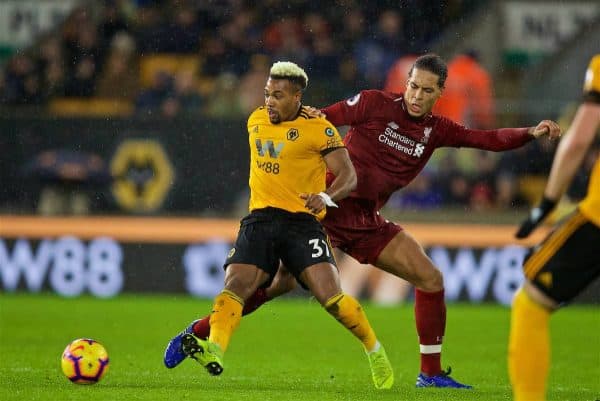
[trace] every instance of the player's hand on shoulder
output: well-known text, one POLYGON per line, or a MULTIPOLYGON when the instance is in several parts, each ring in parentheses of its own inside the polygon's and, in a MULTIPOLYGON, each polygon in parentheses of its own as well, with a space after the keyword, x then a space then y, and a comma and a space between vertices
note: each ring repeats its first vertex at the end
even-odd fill
POLYGON ((537 126, 533 128, 534 129, 529 132, 536 138, 546 135, 552 140, 560 138, 561 134, 561 130, 559 125, 555 122, 551 120, 542 120, 537 126))
POLYGON ((309 117, 314 118, 325 118, 326 116, 321 110, 312 106, 304 106, 305 109, 309 117))
POLYGON ((324 210, 326 206, 325 200, 318 194, 311 194, 303 193, 299 195, 301 199, 305 200, 305 206, 307 210, 314 214, 317 214, 324 210))

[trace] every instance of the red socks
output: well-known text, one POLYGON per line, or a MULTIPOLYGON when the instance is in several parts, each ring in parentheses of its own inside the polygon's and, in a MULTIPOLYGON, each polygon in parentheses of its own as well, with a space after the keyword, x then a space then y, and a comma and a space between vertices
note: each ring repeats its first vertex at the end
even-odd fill
POLYGON ((434 376, 442 373, 441 362, 441 350, 446 322, 446 307, 444 297, 444 290, 431 293, 415 289, 415 313, 416 325, 419 339, 421 358, 421 372, 428 376, 434 376))
MULTIPOLYGON (((245 301, 244 308, 243 306, 242 316, 249 314, 253 312, 257 309, 263 304, 271 299, 266 295, 266 289, 260 287, 249 299, 245 301)), ((194 335, 202 339, 207 339, 210 334, 210 315, 208 315, 203 318, 199 320, 194 324, 192 328, 194 335)))

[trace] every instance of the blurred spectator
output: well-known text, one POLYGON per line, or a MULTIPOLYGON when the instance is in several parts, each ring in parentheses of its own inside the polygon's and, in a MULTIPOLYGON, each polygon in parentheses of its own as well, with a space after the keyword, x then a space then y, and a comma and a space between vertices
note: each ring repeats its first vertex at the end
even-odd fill
POLYGON ((336 30, 336 42, 340 49, 340 54, 352 54, 356 44, 366 35, 366 20, 365 16, 360 8, 356 6, 345 10, 338 21, 340 26, 336 30))
POLYGON ((265 81, 269 74, 269 70, 272 63, 270 57, 264 54, 253 54, 250 59, 250 70, 241 77, 238 90, 240 106, 244 114, 249 114, 258 107, 264 104, 264 97, 263 92, 265 81))
POLYGON ((497 167, 498 171, 505 171, 513 174, 528 175, 542 175, 550 169, 556 145, 554 141, 547 140, 544 138, 538 141, 534 141, 526 146, 509 152, 505 152, 501 154, 497 167))
POLYGON ((54 34, 45 38, 42 42, 39 48, 39 53, 36 61, 39 77, 42 87, 42 95, 45 100, 54 96, 63 96, 66 76, 65 64, 63 47, 59 37, 54 34))
POLYGON ((201 28, 198 21, 197 15, 191 7, 181 6, 176 8, 172 18, 168 20, 165 26, 160 28, 160 39, 154 49, 155 52, 178 53, 192 53, 198 51, 201 32, 201 28))
POLYGON ((65 96, 86 97, 92 96, 95 90, 95 81, 96 77, 99 72, 103 62, 103 56, 101 47, 98 38, 95 26, 85 12, 78 15, 77 22, 86 23, 86 25, 71 27, 69 31, 65 31, 66 63, 69 69, 67 71, 68 74, 65 83, 65 96))
POLYGON ((340 56, 337 51, 336 46, 331 36, 327 35, 314 38, 313 45, 313 49, 306 62, 307 71, 311 74, 311 79, 320 80, 331 80, 337 78, 340 61, 340 56))
POLYGON ((446 177, 442 186, 444 193, 443 197, 445 205, 452 207, 465 206, 469 204, 471 189, 471 185, 467 177, 463 174, 456 172, 446 177))
POLYGON ((301 22, 298 17, 292 14, 287 14, 282 16, 266 27, 264 34, 264 46, 274 60, 287 60, 295 62, 304 66, 309 55, 309 49, 305 41, 304 33, 301 22))
POLYGON ((9 60, 4 79, 4 102, 10 104, 16 105, 21 104, 35 104, 40 103, 42 99, 40 83, 34 65, 33 60, 28 56, 22 53, 18 53, 9 60))
POLYGON ((306 68, 312 80, 317 80, 324 79, 329 80, 335 78, 337 74, 340 61, 340 55, 338 51, 337 45, 334 41, 330 26, 324 16, 316 12, 310 12, 305 15, 303 22, 304 33, 310 46, 311 51, 306 62, 306 68))
POLYGON ((388 71, 386 78, 384 89, 386 91, 396 93, 404 93, 410 70, 415 61, 419 56, 415 54, 408 54, 398 58, 388 71))
POLYGON ((496 176, 495 183, 495 197, 494 201, 496 209, 503 210, 507 210, 518 207, 525 207, 528 205, 526 200, 519 192, 519 188, 518 181, 514 175, 501 173, 496 176))
POLYGON ((207 37, 202 44, 202 50, 201 52, 203 60, 201 67, 200 75, 207 78, 216 79, 222 72, 232 72, 233 74, 234 69, 230 64, 226 45, 222 38, 215 34, 214 34, 207 37))
POLYGON ((42 72, 43 73, 42 80, 42 96, 45 101, 53 97, 59 96, 64 96, 65 92, 65 81, 66 77, 65 70, 62 63, 57 62, 52 62, 46 66, 42 72))
POLYGON ((442 95, 433 110, 434 113, 445 116, 454 121, 470 128, 481 129, 490 129, 495 126, 494 95, 492 80, 488 72, 478 63, 476 51, 470 51, 453 58, 448 64, 448 78, 442 95))
POLYGON ((407 209, 422 210, 440 208, 442 200, 442 194, 437 187, 433 185, 433 173, 424 169, 419 175, 414 178, 412 182, 400 191, 394 193, 388 202, 390 206, 400 209, 407 209))
POLYGON ((24 169, 25 176, 39 181, 42 187, 37 207, 38 213, 45 215, 81 215, 90 213, 91 194, 100 191, 110 180, 110 174, 105 162, 97 155, 66 149, 56 149, 42 152, 26 165, 24 169))
POLYGON ((138 48, 141 55, 158 52, 163 48, 164 32, 162 25, 162 15, 158 7, 151 5, 147 5, 138 7, 134 19, 134 23, 135 27, 134 32, 138 48))
POLYGON ((251 55, 260 52, 265 52, 261 45, 261 38, 262 32, 255 24, 255 15, 253 11, 248 9, 241 9, 238 13, 234 14, 232 19, 224 23, 219 31, 219 36, 224 42, 225 47, 227 48, 226 57, 228 69, 239 77, 247 72, 249 67, 251 55))
POLYGON ((175 77, 173 92, 167 97, 178 103, 178 115, 197 116, 200 114, 203 104, 203 100, 197 89, 197 85, 196 78, 193 71, 184 69, 178 72, 175 77))
POLYGON ((208 104, 205 111, 208 117, 219 118, 241 118, 244 114, 238 93, 238 79, 234 74, 225 72, 218 77, 214 93, 208 100, 208 104))
POLYGON ((405 46, 407 50, 411 52, 420 51, 425 48, 439 33, 448 22, 445 18, 447 12, 455 1, 424 2, 420 0, 403 0, 399 6, 402 11, 403 15, 411 17, 406 18, 406 23, 403 29, 403 36, 406 40, 405 46))
POLYGON ((99 97, 108 98, 118 98, 132 100, 136 98, 139 88, 139 76, 137 62, 137 55, 133 38, 125 32, 121 32, 113 37, 108 57, 102 73, 98 79, 95 95, 99 97))
POLYGON ((95 88, 95 78, 97 71, 97 66, 93 57, 86 56, 78 60, 73 71, 68 77, 65 83, 65 96, 74 97, 90 97, 94 94, 95 88))
POLYGON ((482 183, 478 183, 473 186, 470 194, 469 203, 469 209, 476 212, 486 212, 492 210, 494 205, 493 198, 493 194, 492 189, 487 185, 482 183))
POLYGON ((386 73, 393 64, 395 60, 407 52, 403 40, 404 36, 402 31, 403 23, 403 17, 397 10, 389 9, 384 11, 379 16, 374 31, 370 33, 356 44, 354 51, 354 55, 357 62, 359 73, 365 80, 368 86, 376 88, 383 88, 386 73))
POLYGON ((338 69, 338 77, 335 85, 331 85, 328 81, 326 90, 327 94, 326 100, 314 104, 327 104, 342 99, 349 98, 357 94, 360 90, 368 88, 365 82, 361 80, 358 74, 358 68, 355 59, 350 56, 345 56, 340 61, 338 69))
POLYGON ((120 33, 130 33, 129 27, 121 8, 123 5, 120 7, 119 0, 104 0, 104 4, 99 22, 98 23, 98 30, 99 36, 103 45, 110 45, 113 41, 114 36, 120 33))
POLYGON ((474 164, 476 167, 472 172, 472 187, 469 202, 472 211, 488 211, 494 208, 495 203, 494 198, 494 191, 497 166, 497 157, 495 153, 478 150, 474 150, 470 153, 474 158, 474 164))
POLYGON ((169 74, 163 71, 158 71, 154 77, 151 86, 141 91, 136 98, 136 112, 151 115, 159 112, 163 103, 169 95, 172 89, 173 79, 169 74))

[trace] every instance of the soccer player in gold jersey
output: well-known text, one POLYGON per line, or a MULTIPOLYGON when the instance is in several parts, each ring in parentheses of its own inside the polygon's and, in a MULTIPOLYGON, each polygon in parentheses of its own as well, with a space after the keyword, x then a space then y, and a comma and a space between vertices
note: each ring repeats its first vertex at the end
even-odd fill
MULTIPOLYGON (((544 401, 546 397, 547 380, 550 363, 549 316, 561 306, 570 301, 600 274, 600 253, 597 248, 600 243, 600 159, 596 159, 589 181, 587 195, 578 205, 577 210, 562 223, 538 246, 533 248, 524 263, 525 283, 518 291, 513 302, 509 339, 508 362, 509 373, 515 401, 544 401)), ((594 138, 600 125, 600 54, 593 56, 586 73, 583 102, 579 106, 572 124, 557 149, 541 203, 533 209, 516 234, 517 238, 525 238, 536 228, 553 209, 570 184, 594 138)))
POLYGON ((379 389, 389 389, 393 383, 392 367, 362 308, 356 299, 342 292, 330 242, 319 220, 325 216, 326 207, 337 207, 335 202, 347 196, 356 187, 356 173, 337 129, 324 118, 309 116, 300 102, 309 79, 303 69, 291 62, 277 62, 272 67, 264 90, 265 104, 250 115, 247 125, 250 150, 250 214, 242 219, 237 239, 225 262, 225 289, 215 298, 210 320, 211 331, 208 340, 200 339, 193 334, 193 324, 170 341, 165 352, 164 362, 168 368, 175 367, 187 356, 197 360, 213 375, 220 375, 223 369, 223 357, 234 331, 239 325, 245 301, 260 287, 269 287, 282 261, 299 283, 308 289, 329 313, 361 341, 367 354, 375 387, 379 389), (326 187, 326 170, 335 174, 336 178, 326 187))

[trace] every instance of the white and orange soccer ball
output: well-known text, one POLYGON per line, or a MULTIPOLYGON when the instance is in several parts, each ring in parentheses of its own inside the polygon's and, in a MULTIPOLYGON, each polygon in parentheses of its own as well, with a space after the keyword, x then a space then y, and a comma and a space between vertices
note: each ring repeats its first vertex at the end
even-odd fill
POLYGON ((109 359, 108 354, 103 345, 92 339, 83 338, 75 340, 68 344, 63 353, 61 359, 61 367, 64 374, 71 382, 79 384, 93 384, 98 382, 107 373, 109 366, 109 359))

